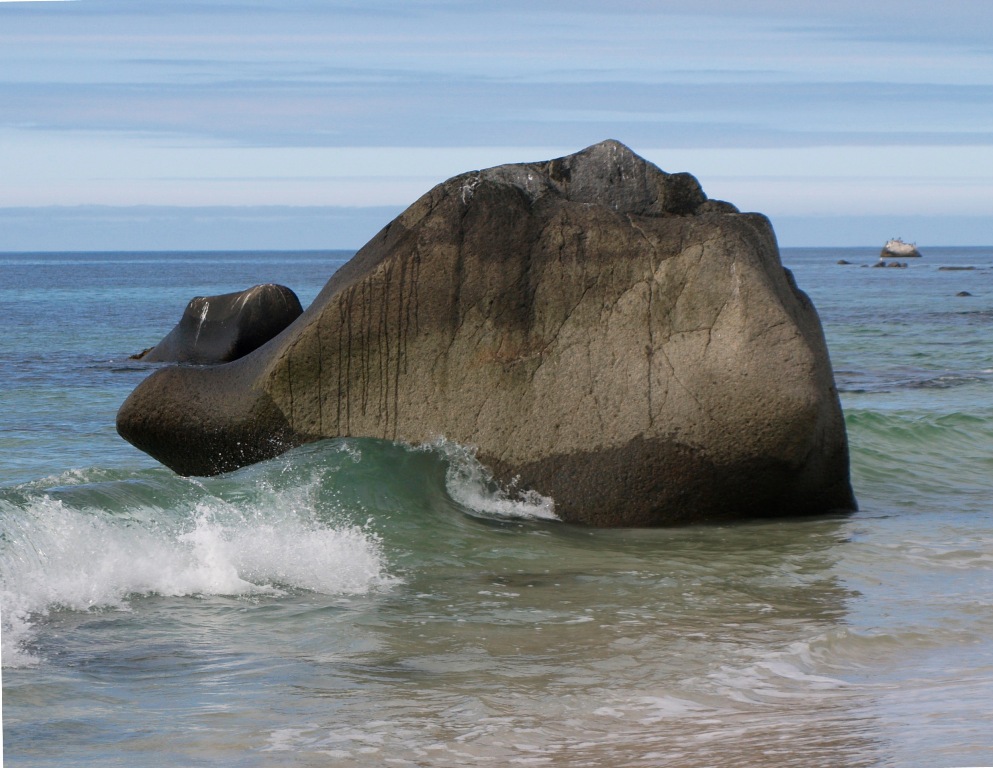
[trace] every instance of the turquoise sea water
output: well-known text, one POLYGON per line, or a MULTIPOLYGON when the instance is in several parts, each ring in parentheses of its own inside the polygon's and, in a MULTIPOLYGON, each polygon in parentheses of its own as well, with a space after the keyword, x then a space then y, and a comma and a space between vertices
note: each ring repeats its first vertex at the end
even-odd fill
POLYGON ((163 337, 192 296, 227 292, 270 280, 292 286, 306 305, 350 254, 341 252, 0 254, 0 610, 2 614, 4 760, 6 765, 207 766, 551 765, 556 766, 993 766, 993 272, 992 248, 928 248, 905 269, 872 269, 878 249, 784 249, 783 259, 821 312, 846 414, 859 512, 848 516, 665 530, 595 531, 560 524, 541 501, 509 499, 488 486, 469 449, 442 441, 419 449, 364 440, 324 441, 223 477, 179 478, 120 440, 114 430, 115 410, 150 368, 127 358, 163 337))

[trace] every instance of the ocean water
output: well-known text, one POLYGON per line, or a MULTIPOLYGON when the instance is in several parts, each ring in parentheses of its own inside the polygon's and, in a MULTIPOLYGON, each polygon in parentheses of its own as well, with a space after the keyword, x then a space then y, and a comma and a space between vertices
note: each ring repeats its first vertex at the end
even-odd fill
POLYGON ((292 286, 306 305, 350 254, 341 252, 0 254, 0 608, 2 623, 4 759, 10 766, 506 766, 993 766, 993 248, 928 248, 905 269, 872 269, 878 249, 784 249, 783 259, 821 312, 846 413, 858 514, 663 530, 588 530, 559 523, 547 499, 512 497, 491 487, 469 448, 442 441, 418 448, 366 440, 328 440, 215 479, 180 478, 123 442, 114 431, 115 410, 150 368, 127 357, 159 340, 177 321, 188 299, 271 281, 292 286))

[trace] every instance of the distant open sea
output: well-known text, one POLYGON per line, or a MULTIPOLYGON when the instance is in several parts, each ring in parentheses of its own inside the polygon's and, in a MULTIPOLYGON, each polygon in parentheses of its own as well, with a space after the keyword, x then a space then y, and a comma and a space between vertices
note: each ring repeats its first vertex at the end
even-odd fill
POLYGON ((4 758, 8 766, 476 766, 917 766, 993 765, 993 248, 923 248, 906 269, 875 269, 879 247, 784 249, 783 259, 822 317, 846 415, 858 514, 659 530, 588 530, 550 520, 546 508, 507 498, 488 486, 469 449, 444 441, 420 448, 353 439, 322 441, 227 475, 206 479, 178 477, 117 437, 115 411, 151 367, 128 359, 169 332, 190 299, 275 281, 294 288, 306 306, 350 252, 123 253, 0 253, 0 606, 2 626, 4 758))

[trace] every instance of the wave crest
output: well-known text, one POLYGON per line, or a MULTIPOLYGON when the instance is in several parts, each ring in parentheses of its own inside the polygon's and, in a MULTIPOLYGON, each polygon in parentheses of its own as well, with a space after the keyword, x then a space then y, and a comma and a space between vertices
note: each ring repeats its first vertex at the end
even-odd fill
MULTIPOLYGON (((363 526, 322 522, 311 507, 306 486, 279 490, 262 487, 253 499, 233 503, 217 496, 178 500, 177 507, 162 509, 144 505, 124 512, 73 504, 47 493, 33 498, 0 499, 0 517, 4 524, 0 559, 0 603, 2 607, 2 653, 4 666, 24 666, 38 661, 29 650, 36 622, 56 610, 128 609, 136 596, 279 595, 291 588, 329 594, 362 594, 391 584, 396 580, 387 573, 380 538, 363 526)), ((80 498, 86 498, 86 487, 80 487, 80 498)))
POLYGON ((446 490, 453 500, 471 512, 485 517, 517 519, 559 520, 554 511, 554 500, 531 489, 504 488, 495 482, 491 472, 478 461, 475 449, 443 438, 438 438, 422 447, 440 453, 446 461, 446 490))

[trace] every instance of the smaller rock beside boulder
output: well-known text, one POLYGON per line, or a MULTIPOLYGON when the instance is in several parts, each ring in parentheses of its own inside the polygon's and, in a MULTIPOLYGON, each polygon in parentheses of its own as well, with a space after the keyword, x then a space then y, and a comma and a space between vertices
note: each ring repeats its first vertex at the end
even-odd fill
POLYGON ((204 297, 195 297, 188 304, 180 321, 157 345, 133 357, 148 362, 173 362, 195 364, 215 364, 233 361, 255 350, 277 335, 302 314, 302 307, 296 294, 290 288, 274 284, 262 284, 240 292, 204 297))

